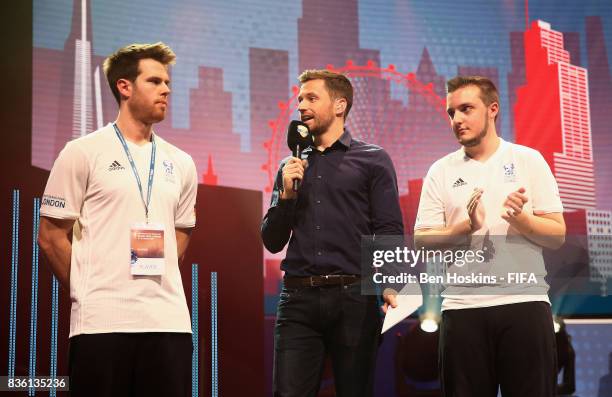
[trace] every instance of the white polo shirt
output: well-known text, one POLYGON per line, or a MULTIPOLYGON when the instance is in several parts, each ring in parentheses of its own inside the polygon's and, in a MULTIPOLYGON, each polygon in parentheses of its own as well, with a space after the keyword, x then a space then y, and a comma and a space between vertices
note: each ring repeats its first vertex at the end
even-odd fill
POLYGON ((414 230, 447 227, 468 219, 467 204, 475 188, 482 188, 484 192, 481 199, 485 209, 485 226, 474 233, 469 244, 471 249, 481 249, 486 246, 491 257, 484 263, 456 267, 455 263, 449 267, 448 273, 496 275, 498 282, 491 285, 447 283, 443 295, 442 310, 483 307, 532 301, 549 301, 547 296, 548 286, 544 280, 546 273, 541 248, 526 238, 501 217, 504 210, 502 206, 508 194, 523 187, 528 200, 522 210, 533 214, 562 213, 563 209, 555 179, 547 163, 539 152, 531 148, 507 142, 500 138, 500 145, 494 154, 484 162, 474 160, 467 156, 462 148, 436 161, 430 168, 424 181, 414 230), (507 273, 532 273, 537 279, 536 283, 508 281, 507 273), (499 281, 502 276, 506 281, 499 281))
MULTIPOLYGON (((194 162, 189 155, 155 135, 156 149, 155 171, 149 213, 150 222, 164 224, 165 274, 157 276, 135 276, 130 273, 130 228, 132 224, 145 221, 145 211, 136 180, 125 152, 111 123, 101 129, 67 144, 53 165, 45 190, 41 207, 41 216, 62 219, 74 219, 70 276, 70 293, 72 301, 70 335, 116 332, 191 332, 191 323, 178 265, 175 228, 190 228, 195 226, 195 205, 197 190, 197 176, 194 162)), ((143 193, 146 200, 151 151, 151 142, 141 146, 127 142, 143 185, 143 193)))

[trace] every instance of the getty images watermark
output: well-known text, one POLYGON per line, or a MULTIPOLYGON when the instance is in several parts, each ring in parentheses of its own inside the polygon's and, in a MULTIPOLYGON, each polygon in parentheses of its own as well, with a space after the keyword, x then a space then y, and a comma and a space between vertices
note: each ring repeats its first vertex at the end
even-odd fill
MULTIPOLYGON (((397 247, 391 250, 374 250, 372 256, 372 267, 378 269, 388 264, 394 264, 398 268, 405 266, 413 268, 419 263, 438 263, 449 264, 458 268, 473 264, 485 264, 488 259, 485 249, 467 250, 459 249, 433 250, 422 248, 417 250, 406 247, 397 247)), ((373 282, 377 284, 405 284, 409 283, 432 284, 483 284, 488 285, 497 284, 501 281, 511 283, 537 283, 537 278, 534 272, 512 272, 502 275, 469 272, 466 274, 458 272, 447 272, 443 275, 432 275, 425 272, 416 273, 400 272, 396 274, 385 274, 381 272, 375 272, 372 276, 373 282)))
POLYGON ((441 246, 434 241, 426 240, 424 246, 414 248, 405 242, 405 236, 385 236, 381 237, 367 236, 362 239, 362 275, 368 275, 362 284, 362 292, 366 294, 374 294, 383 289, 389 287, 399 291, 408 284, 425 284, 443 286, 446 292, 490 294, 540 294, 548 291, 548 285, 544 279, 546 273, 541 249, 533 244, 502 236, 480 236, 441 246))

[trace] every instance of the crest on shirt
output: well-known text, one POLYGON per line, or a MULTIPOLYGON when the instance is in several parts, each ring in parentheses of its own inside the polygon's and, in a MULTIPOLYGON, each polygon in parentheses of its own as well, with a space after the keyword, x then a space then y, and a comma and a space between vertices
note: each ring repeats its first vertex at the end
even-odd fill
POLYGON ((516 180, 516 171, 514 163, 510 163, 503 165, 504 171, 504 182, 508 183, 517 181, 516 180))
POLYGON ((173 164, 172 162, 168 160, 164 160, 163 163, 166 175, 173 175, 173 164))
POLYGON ((165 179, 166 181, 171 183, 175 183, 174 176, 174 168, 173 163, 169 160, 164 160, 162 164, 165 172, 165 179))

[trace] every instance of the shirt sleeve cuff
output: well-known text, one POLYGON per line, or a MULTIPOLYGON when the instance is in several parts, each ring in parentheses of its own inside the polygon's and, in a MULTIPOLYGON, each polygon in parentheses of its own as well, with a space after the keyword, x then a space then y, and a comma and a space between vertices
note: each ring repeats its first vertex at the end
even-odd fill
POLYGON ((297 199, 279 199, 277 205, 278 209, 284 213, 286 214, 290 214, 294 212, 295 210, 297 199))

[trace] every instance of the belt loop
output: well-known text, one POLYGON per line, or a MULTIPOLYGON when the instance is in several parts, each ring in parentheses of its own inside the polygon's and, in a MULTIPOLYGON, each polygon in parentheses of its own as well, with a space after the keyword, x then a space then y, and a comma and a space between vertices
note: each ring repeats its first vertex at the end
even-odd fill
POLYGON ((340 276, 341 284, 341 289, 344 289, 344 276, 340 276))

